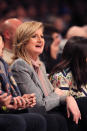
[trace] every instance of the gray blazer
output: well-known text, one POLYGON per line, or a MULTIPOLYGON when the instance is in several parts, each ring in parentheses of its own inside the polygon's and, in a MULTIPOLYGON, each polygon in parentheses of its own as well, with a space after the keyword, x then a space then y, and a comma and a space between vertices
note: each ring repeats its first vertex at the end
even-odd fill
POLYGON ((13 75, 19 87, 22 94, 35 93, 36 97, 37 105, 40 106, 45 106, 47 112, 48 111, 52 109, 57 106, 59 106, 61 98, 62 97, 59 97, 54 91, 53 93, 53 88, 50 82, 47 77, 45 70, 43 67, 41 67, 46 81, 46 85, 47 85, 46 87, 49 94, 50 95, 46 96, 45 97, 43 89, 41 88, 41 84, 38 78, 37 74, 32 66, 27 63, 27 62, 20 58, 16 60, 15 61, 12 65, 11 67, 13 75))

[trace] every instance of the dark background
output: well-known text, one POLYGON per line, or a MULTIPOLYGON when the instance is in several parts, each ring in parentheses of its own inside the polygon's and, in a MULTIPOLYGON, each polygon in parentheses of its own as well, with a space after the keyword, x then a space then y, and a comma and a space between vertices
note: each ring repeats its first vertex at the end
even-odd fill
POLYGON ((37 20, 45 22, 47 22, 51 21, 53 17, 57 17, 62 19, 66 24, 68 28, 72 25, 75 25, 82 26, 87 24, 87 0, 0 0, 0 20, 7 19, 7 18, 16 17, 23 20, 23 21, 30 20, 30 19, 37 20))

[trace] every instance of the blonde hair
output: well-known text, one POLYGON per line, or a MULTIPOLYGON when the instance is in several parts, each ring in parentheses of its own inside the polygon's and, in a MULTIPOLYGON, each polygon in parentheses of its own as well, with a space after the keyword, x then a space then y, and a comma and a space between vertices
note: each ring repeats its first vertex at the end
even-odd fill
POLYGON ((13 60, 14 60, 20 57, 24 59, 24 60, 30 64, 31 64, 31 63, 28 56, 27 57, 27 52, 25 47, 27 44, 29 40, 35 32, 37 30, 40 28, 44 29, 43 28, 43 23, 35 21, 31 21, 29 22, 25 22, 18 27, 16 33, 14 40, 14 55, 13 60))

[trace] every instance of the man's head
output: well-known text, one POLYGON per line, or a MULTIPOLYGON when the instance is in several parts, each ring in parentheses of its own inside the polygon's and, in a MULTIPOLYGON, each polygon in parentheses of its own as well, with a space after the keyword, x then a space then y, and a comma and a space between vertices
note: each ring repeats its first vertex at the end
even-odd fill
POLYGON ((22 23, 19 19, 13 18, 9 19, 8 19, 3 22, 0 27, 0 32, 3 34, 5 42, 5 47, 8 47, 7 43, 8 44, 10 45, 10 48, 12 48, 12 45, 15 34, 17 27, 22 23))
POLYGON ((86 33, 83 29, 82 27, 76 26, 72 26, 72 28, 71 26, 67 32, 66 37, 68 39, 69 39, 74 36, 77 36, 86 37, 86 33))

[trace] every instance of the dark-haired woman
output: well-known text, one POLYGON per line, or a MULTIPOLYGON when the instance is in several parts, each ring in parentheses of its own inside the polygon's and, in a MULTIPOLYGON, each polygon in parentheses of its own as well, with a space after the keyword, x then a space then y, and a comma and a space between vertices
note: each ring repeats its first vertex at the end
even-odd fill
POLYGON ((21 94, 28 93, 35 93, 36 95, 37 101, 36 105, 39 106, 44 106, 46 110, 47 115, 53 115, 55 120, 51 119, 50 120, 52 123, 49 124, 50 128, 50 131, 55 129, 55 131, 58 131, 58 129, 62 131, 63 129, 63 131, 67 130, 67 127, 66 120, 63 115, 61 115, 58 111, 61 101, 67 103, 68 107, 68 111, 72 112, 74 119, 74 120, 77 124, 79 117, 80 119, 81 115, 77 105, 73 97, 70 96, 66 97, 61 91, 59 95, 59 89, 54 89, 54 87, 53 87, 48 79, 46 72, 40 60, 39 59, 40 54, 43 52, 44 44, 43 27, 43 23, 35 21, 30 21, 32 22, 26 22, 20 25, 17 30, 14 43, 15 47, 14 51, 15 51, 14 61, 11 67, 13 74, 19 86, 20 90, 23 93, 21 94), (73 105, 71 105, 71 100, 73 103, 73 105), (73 110, 73 106, 75 107, 73 110), (56 114, 55 112, 56 109, 56 114), (59 125, 59 129, 58 127, 59 125))
MULTIPOLYGON (((63 91, 64 94, 66 94, 66 96, 73 96, 76 100, 78 106, 81 113, 81 119, 82 127, 86 127, 83 129, 87 130, 87 105, 86 107, 87 101, 87 39, 82 37, 71 37, 73 38, 69 39, 64 48, 62 56, 62 60, 60 64, 58 64, 52 72, 50 76, 50 80, 55 88, 58 88, 63 91)), ((70 116, 70 114, 67 115, 70 116)), ((71 104, 73 104, 72 102, 71 104)))
POLYGON ((55 65, 59 63, 61 56, 61 54, 58 54, 59 47, 58 46, 58 42, 57 41, 53 41, 53 38, 50 36, 45 36, 45 45, 44 50, 42 54, 40 56, 41 61, 44 63, 46 70, 47 73, 49 74, 51 72, 55 65))
POLYGON ((60 35, 57 30, 57 28, 56 30, 53 26, 47 25, 45 25, 44 32, 45 45, 44 48, 43 52, 40 56, 41 61, 44 63, 46 70, 46 71, 48 74, 51 73, 51 72, 55 65, 59 63, 61 56, 62 55, 58 53, 59 51, 59 45, 61 40, 60 35))

